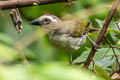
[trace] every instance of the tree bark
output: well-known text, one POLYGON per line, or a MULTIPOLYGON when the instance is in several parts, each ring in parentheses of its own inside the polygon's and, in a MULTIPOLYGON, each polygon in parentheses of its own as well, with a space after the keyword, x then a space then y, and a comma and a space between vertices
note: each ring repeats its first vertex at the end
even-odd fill
POLYGON ((62 2, 66 2, 69 0, 11 0, 7 1, 0 1, 0 10, 10 9, 15 8, 19 8, 31 6, 39 5, 48 4, 62 2))

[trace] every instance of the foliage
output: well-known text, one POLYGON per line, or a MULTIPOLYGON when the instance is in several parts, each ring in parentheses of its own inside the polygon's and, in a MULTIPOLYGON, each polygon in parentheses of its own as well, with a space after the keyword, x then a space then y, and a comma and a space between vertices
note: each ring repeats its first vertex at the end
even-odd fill
POLYGON ((50 63, 42 65, 35 64, 33 65, 28 65, 30 64, 26 65, 21 64, 17 65, 13 65, 12 67, 8 66, 7 67, 5 66, 1 66, 0 69, 1 70, 0 75, 1 73, 0 78, 2 80, 10 80, 8 79, 17 80, 28 80, 26 79, 33 80, 75 80, 73 79, 77 80, 81 80, 79 79, 84 80, 105 80, 101 78, 92 73, 87 71, 83 69, 75 68, 68 66, 64 66, 66 65, 56 62, 58 63, 54 62, 51 62, 53 63, 50 63), (14 76, 15 75, 17 76, 14 76))
MULTIPOLYGON (((17 34, 16 30, 14 28, 11 20, 9 14, 9 10, 4 11, 0 11, 0 42, 0 80, 10 80, 8 79, 15 80, 67 80, 102 80, 107 79, 105 80, 110 80, 112 79, 108 76, 112 73, 117 70, 118 70, 118 65, 117 63, 112 49, 109 50, 106 55, 104 55, 109 48, 109 47, 108 43, 104 40, 103 40, 99 49, 94 57, 94 65, 92 61, 89 69, 93 70, 97 74, 96 75, 86 70, 82 69, 81 65, 71 67, 65 65, 68 65, 69 55, 69 53, 55 48, 50 44, 47 37, 43 31, 39 26, 33 26, 29 24, 30 21, 44 14, 49 13, 58 16, 63 19, 69 19, 77 17, 84 18, 88 21, 92 22, 92 27, 96 28, 101 29, 104 21, 108 13, 111 4, 112 4, 113 0, 77 0, 77 2, 71 6, 66 6, 65 7, 66 3, 60 3, 45 5, 43 5, 32 7, 21 8, 20 11, 23 21, 23 28, 21 33, 17 34)), ((120 32, 118 29, 118 27, 115 22, 119 20, 119 15, 120 10, 118 9, 107 31, 106 36, 107 38, 113 46, 120 46, 120 32)), ((87 40, 85 44, 81 46, 82 47, 78 50, 73 52, 74 62, 74 63, 79 62, 84 62, 86 59, 92 47, 89 41, 87 40)), ((90 33, 89 35, 91 39, 95 41, 98 35, 98 33, 90 33)), ((119 61, 120 48, 115 48, 115 52, 119 61)))

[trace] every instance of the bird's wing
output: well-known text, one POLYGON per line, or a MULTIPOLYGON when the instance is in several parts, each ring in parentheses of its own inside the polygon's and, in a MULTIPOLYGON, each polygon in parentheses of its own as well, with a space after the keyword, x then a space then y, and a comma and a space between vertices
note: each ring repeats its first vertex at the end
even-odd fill
POLYGON ((85 33, 86 33, 87 29, 86 30, 87 26, 86 28, 87 23, 88 22, 83 19, 77 19, 73 20, 70 24, 72 24, 67 26, 71 27, 69 29, 70 34, 75 37, 78 37, 85 33))

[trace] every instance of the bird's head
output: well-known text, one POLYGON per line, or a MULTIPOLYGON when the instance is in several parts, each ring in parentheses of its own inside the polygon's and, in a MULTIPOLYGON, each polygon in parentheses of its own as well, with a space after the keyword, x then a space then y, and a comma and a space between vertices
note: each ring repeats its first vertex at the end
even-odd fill
POLYGON ((53 15, 49 14, 44 14, 46 15, 43 15, 36 19, 30 22, 30 24, 35 25, 40 25, 42 27, 49 24, 52 24, 57 23, 62 21, 57 17, 53 15))

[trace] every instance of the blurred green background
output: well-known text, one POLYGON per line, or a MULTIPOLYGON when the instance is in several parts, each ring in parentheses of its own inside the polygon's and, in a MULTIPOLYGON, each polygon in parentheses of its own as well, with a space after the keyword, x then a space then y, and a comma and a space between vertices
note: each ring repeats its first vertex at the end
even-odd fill
MULTIPOLYGON (((10 80, 8 79, 15 80, 67 80, 103 80, 101 79, 111 80, 109 76, 107 76, 119 68, 114 57, 114 55, 111 49, 110 50, 106 56, 100 60, 98 59, 103 56, 108 49, 109 47, 106 42, 107 41, 103 40, 101 45, 101 49, 99 49, 94 58, 96 66, 95 65, 95 69, 98 74, 98 76, 90 72, 83 69, 82 70, 82 65, 78 66, 72 67, 69 66, 69 53, 58 49, 54 47, 50 44, 46 35, 43 31, 39 26, 33 26, 29 24, 32 20, 44 14, 53 14, 61 18, 62 19, 69 19, 77 17, 86 19, 87 21, 92 22, 92 27, 96 28, 101 29, 104 21, 114 0, 77 0, 75 4, 68 5, 68 3, 60 3, 45 5, 36 6, 21 8, 19 9, 23 22, 22 27, 23 25, 22 33, 18 34, 13 25, 9 15, 9 10, 0 11, 0 65, 0 80, 10 80), (104 73, 99 73, 102 71, 104 73), (98 78, 101 77, 103 78, 98 78)), ((120 15, 119 14, 119 8, 113 19, 106 34, 106 36, 111 43, 116 46, 120 46, 120 32, 115 22, 119 20, 120 15)), ((91 45, 89 41, 87 40, 85 44, 81 46, 82 47, 78 50, 73 52, 73 56, 74 62, 80 62, 85 61, 91 49, 91 45)), ((89 35, 92 40, 96 39, 98 35, 98 33, 90 33, 89 35)), ((115 49, 116 53, 117 54, 119 59, 119 57, 120 49, 115 49)), ((90 68, 91 69, 93 69, 92 62, 90 68)))

